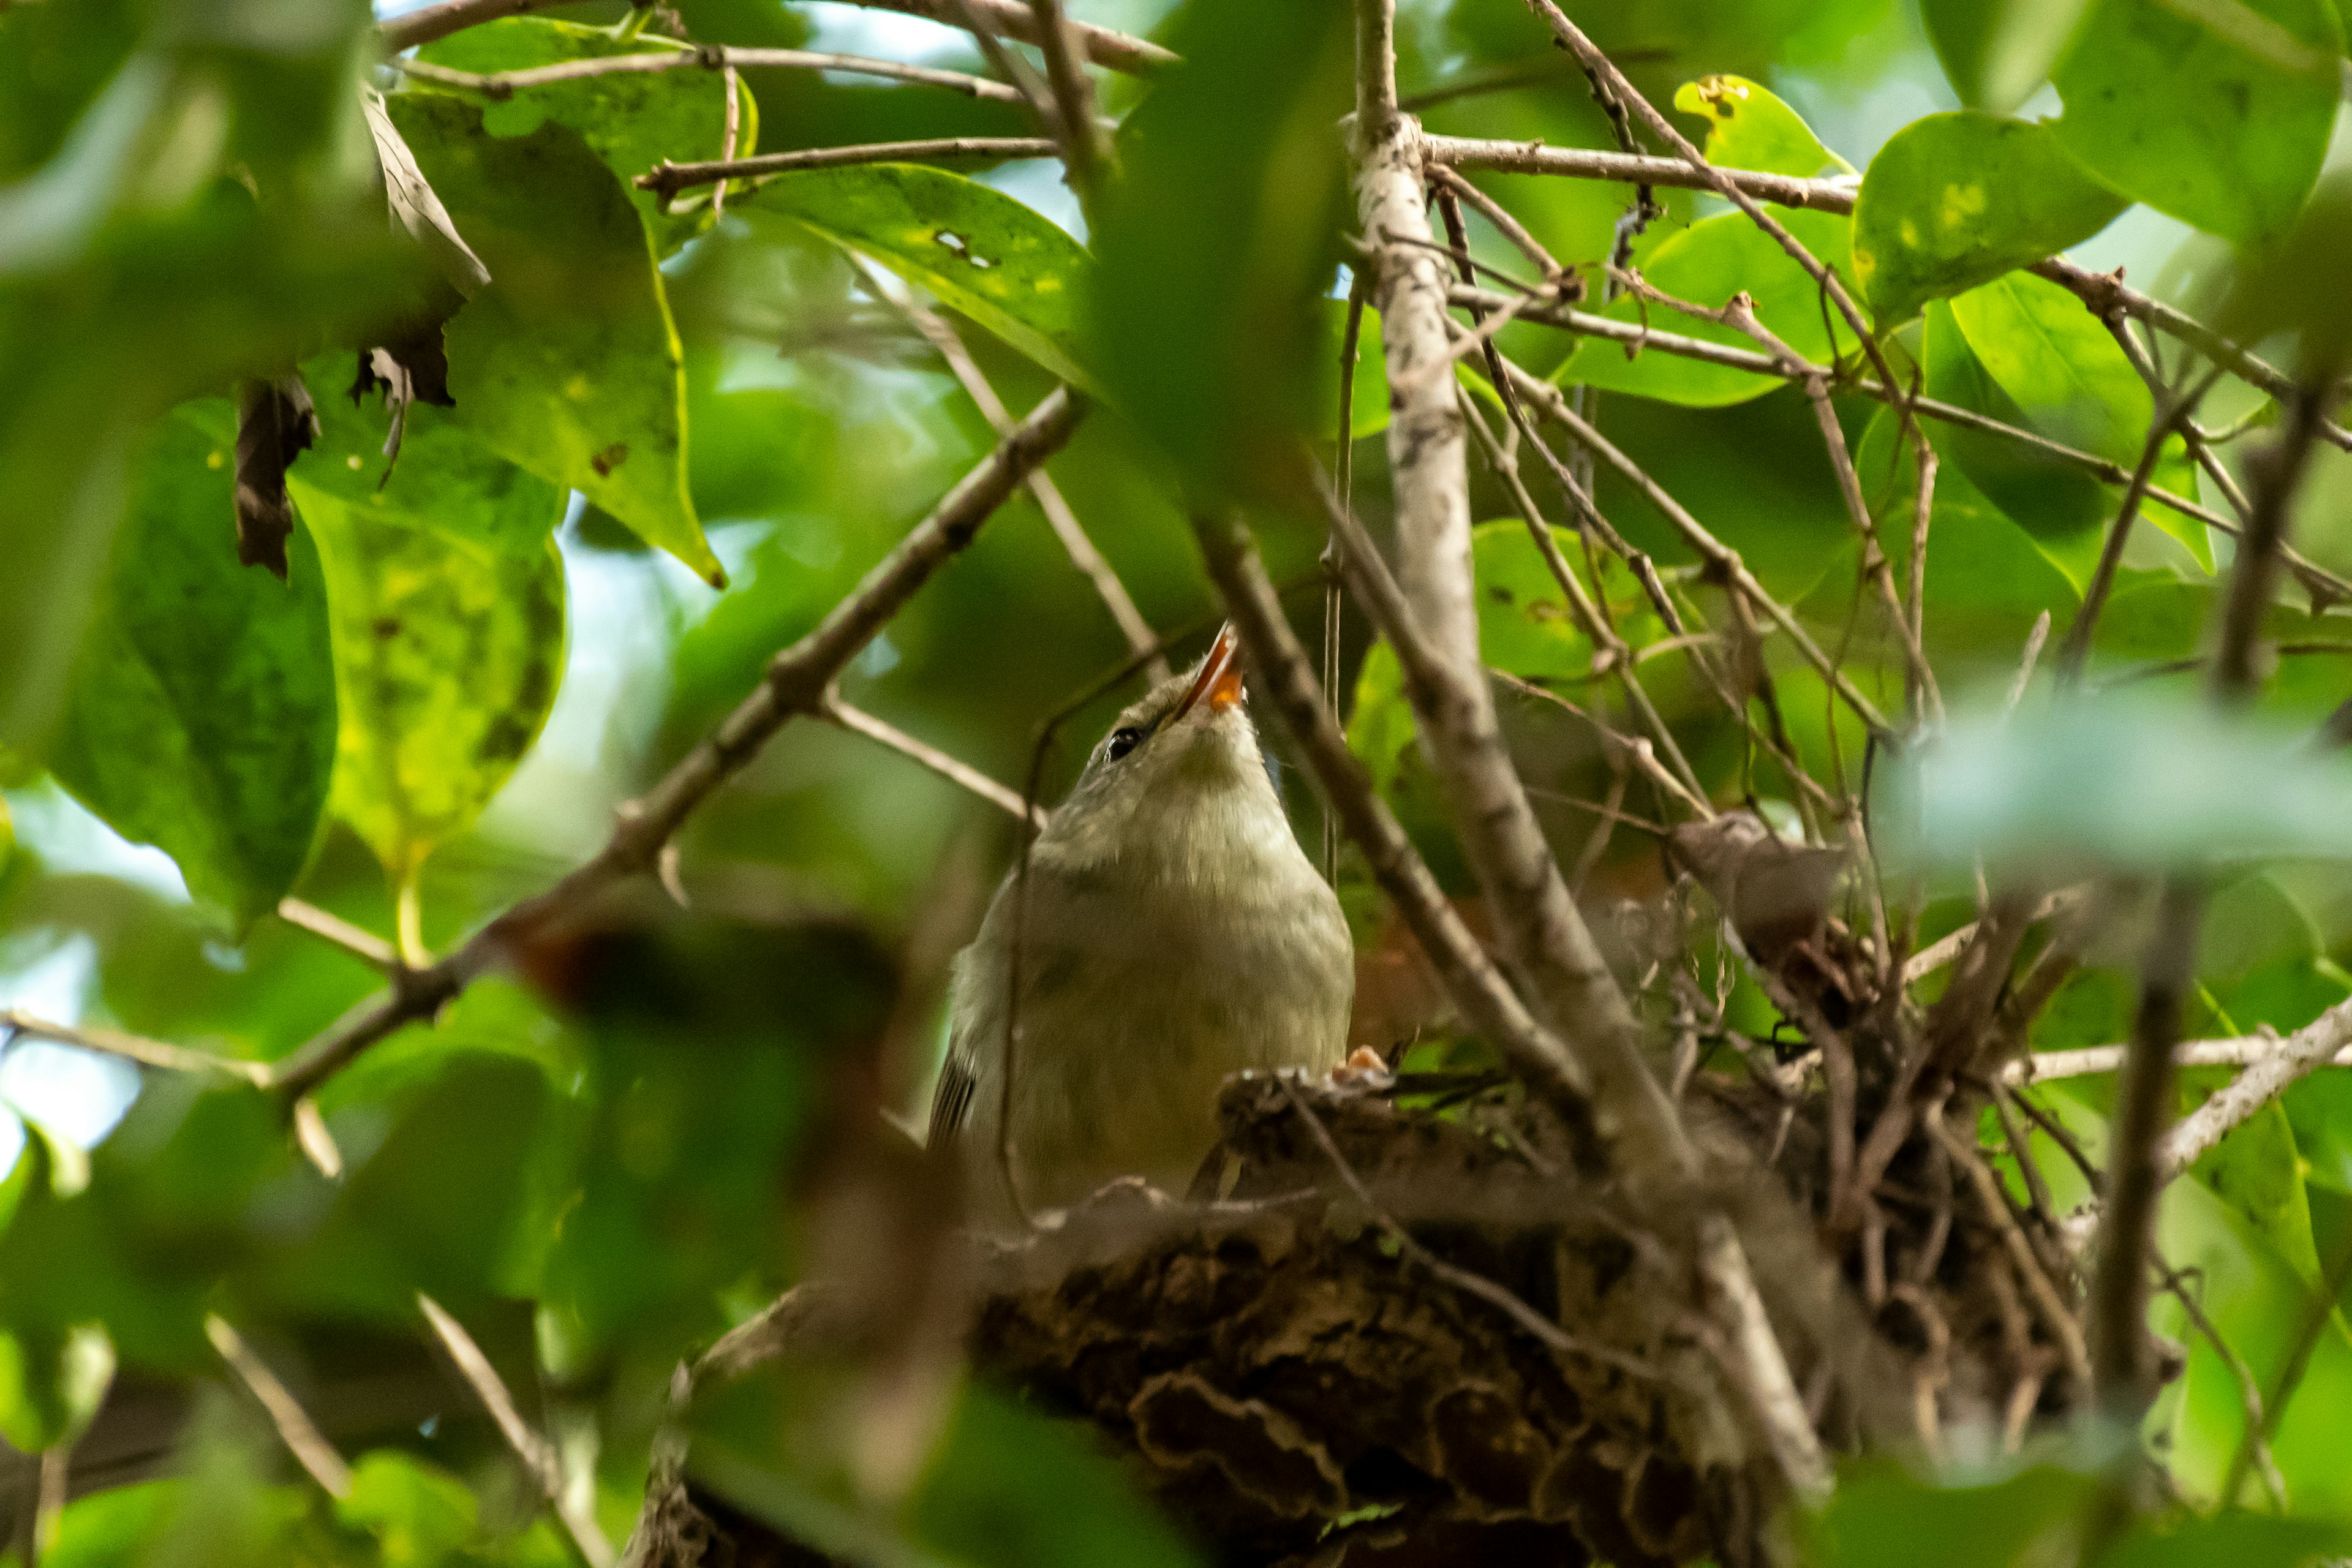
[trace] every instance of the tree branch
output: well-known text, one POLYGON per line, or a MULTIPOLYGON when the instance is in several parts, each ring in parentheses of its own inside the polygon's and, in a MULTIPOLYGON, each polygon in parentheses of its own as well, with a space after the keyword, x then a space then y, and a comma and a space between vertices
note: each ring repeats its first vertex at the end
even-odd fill
POLYGON ((268 1064, 223 1057, 95 1026, 67 1026, 45 1020, 16 1009, 0 1009, 0 1031, 29 1037, 46 1039, 162 1069, 194 1073, 218 1073, 259 1085, 268 1082, 268 1064))
POLYGON ((266 1081, 289 1103, 310 1092, 369 1047, 413 1022, 429 1018, 504 955, 515 940, 588 901, 615 882, 654 869, 665 846, 690 814, 739 771, 793 718, 817 710, 835 677, 945 561, 961 551, 1012 491, 1073 435, 1085 405, 1065 387, 1055 390, 810 632, 772 659, 762 683, 643 797, 624 806, 604 847, 547 890, 509 909, 442 960, 360 1006, 269 1069, 266 1081))
POLYGON ((1024 100, 1016 88, 966 73, 861 56, 782 48, 751 48, 703 44, 687 48, 575 59, 542 67, 486 74, 470 73, 398 55, 386 62, 403 74, 437 85, 479 93, 495 100, 508 100, 517 91, 607 74, 659 72, 691 68, 718 71, 764 68, 803 69, 870 76, 944 88, 977 100, 1018 103, 1024 100))
POLYGON ((616 1554, 588 1507, 582 1506, 567 1485, 561 1458, 552 1445, 524 1420, 497 1371, 459 1321, 422 1290, 415 1296, 420 1309, 441 1344, 542 1492, 544 1499, 590 1568, 614 1568, 616 1554))
POLYGON ((1048 138, 959 137, 783 152, 740 159, 678 163, 665 160, 634 180, 635 186, 656 192, 667 202, 683 189, 720 180, 764 176, 804 170, 880 163, 965 158, 993 161, 1055 157, 1060 148, 1048 138))
POLYGON ((842 729, 877 742, 1008 813, 1017 820, 1028 816, 1042 830, 1046 814, 1042 808, 1032 810, 1019 795, 958 759, 913 737, 878 718, 828 693, 819 710, 819 716, 842 729))
POLYGON ((251 1350, 230 1323, 216 1314, 207 1314, 205 1322, 206 1335, 218 1353, 265 1409, 285 1446, 320 1489, 338 1500, 349 1498, 353 1476, 348 1465, 268 1364, 251 1350))
MULTIPOLYGON (((1729 181, 1750 197, 1775 205, 1851 215, 1858 182, 1801 179, 1754 172, 1712 169, 1704 174, 1681 159, 1581 149, 1547 147, 1539 142, 1520 142, 1443 136, 1424 137, 1428 159, 1461 169, 1558 175, 1716 192, 1715 176, 1729 181)), ((2283 400, 2296 394, 2294 379, 2181 311, 2124 286, 2116 277, 2095 273, 2055 257, 2023 268, 2069 289, 2102 320, 2118 310, 2188 344, 2240 379, 2283 400)), ((2340 448, 2352 451, 2352 431, 2332 423, 2322 423, 2316 437, 2340 448)))
MULTIPOLYGON (((2156 1160, 2165 1180, 2176 1176, 2217 1145, 2225 1135, 2307 1073, 2322 1066, 2352 1064, 2352 1000, 2330 1008, 2312 1023, 2284 1038, 2209 1042, 2183 1048, 2178 1058, 2189 1065, 2244 1061, 2244 1070, 2182 1120, 2164 1138, 2156 1160)), ((2084 1066, 2080 1071, 2104 1070, 2096 1066, 2084 1066)))

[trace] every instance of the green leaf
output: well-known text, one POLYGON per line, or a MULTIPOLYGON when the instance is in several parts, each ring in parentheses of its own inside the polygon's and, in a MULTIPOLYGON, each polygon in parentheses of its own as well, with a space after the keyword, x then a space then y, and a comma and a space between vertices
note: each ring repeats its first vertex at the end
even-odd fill
MULTIPOLYGON (((2069 291, 2031 274, 2013 273, 1951 299, 1951 318, 1978 363, 2019 410, 2028 428, 2132 470, 2139 462, 2154 416, 2154 395, 2109 332, 2069 291)), ((2212 570, 2211 547, 2204 525, 2161 506, 2149 505, 2144 516, 2187 547, 2202 569, 2212 570)), ((2195 470, 2180 444, 2170 440, 2152 477, 2156 486, 2193 499, 2198 490, 2195 470)), ((2112 518, 2119 503, 2101 486, 2097 509, 2102 522, 2112 518)))
MULTIPOLYGON (((2062 618, 2080 598, 2073 579, 2017 522, 1980 490, 1951 451, 1951 437, 1959 433, 1928 422, 1942 461, 1932 497, 1926 586, 1930 658, 1949 649, 1962 658, 1988 645, 2015 647, 2033 616, 2045 610, 2062 618)), ((1898 582, 1907 581, 1914 518, 1916 461, 1908 442, 1898 441, 1893 411, 1877 411, 1853 457, 1867 497, 1886 497, 1878 512, 1881 542, 1895 563, 1898 582)), ((1957 337, 1948 321, 1941 331, 1957 337)))
POLYGON ((2294 1136, 2284 1106, 2273 1100, 2233 1130, 2191 1168, 2198 1178, 2248 1221, 2309 1284, 2318 1285, 2320 1267, 2294 1136))
MULTIPOLYGON (((1816 283, 1772 238, 1736 212, 1703 220, 1663 241, 1641 265, 1642 276, 1666 295, 1710 308, 1721 307, 1743 289, 1750 294, 1759 321, 1806 360, 1825 364, 1832 359, 1832 337, 1816 283)), ((1552 376, 1557 383, 1586 384, 1692 406, 1721 406, 1758 397, 1784 384, 1782 378, 1730 369, 1659 352, 1642 352, 1628 359, 1626 345, 1588 338, 1552 376)), ((1843 216, 1774 207, 1773 214, 1820 260, 1844 275, 1849 272, 1849 222, 1843 216)), ((1759 344, 1734 328, 1696 321, 1627 296, 1610 305, 1604 314, 1623 321, 1647 321, 1660 329, 1755 352, 1759 344)))
POLYGON ((438 1563, 475 1535, 478 1509, 474 1494, 464 1483, 430 1464, 394 1449, 378 1449, 362 1456, 352 1467, 350 1493, 336 1502, 336 1514, 346 1523, 371 1531, 380 1542, 386 1568, 406 1568, 438 1563))
MULTIPOLYGON (((483 100, 483 127, 492 137, 525 137, 551 120, 576 131, 625 183, 664 160, 718 159, 725 145, 726 97, 723 79, 718 70, 686 66, 656 72, 614 72, 517 89, 507 99, 483 100)), ((480 75, 534 68, 581 59, 688 51, 689 47, 648 32, 620 39, 610 29, 531 17, 509 17, 457 32, 422 47, 418 57, 431 64, 480 75)), ((628 186, 630 195, 664 254, 709 225, 708 202, 683 215, 668 215, 658 194, 628 186)), ((750 156, 756 149, 756 100, 747 88, 743 91, 735 156, 750 156)))
POLYGON ((66 719, 49 761, 61 784, 125 837, 163 847, 179 865, 193 892, 226 910, 239 930, 272 908, 295 882, 310 855, 331 773, 337 705, 328 637, 328 597, 317 550, 300 529, 290 539, 289 580, 236 563, 231 503, 236 413, 225 401, 207 401, 175 411, 153 435, 138 460, 130 510, 68 683, 66 719))
POLYGON ((1092 258, 1064 230, 1013 198, 960 175, 919 164, 872 164, 792 173, 772 179, 737 203, 738 208, 779 213, 848 250, 861 254, 925 289, 1060 378, 1093 391, 1097 384, 1082 363, 1076 337, 1092 271, 1092 258))
MULTIPOLYGON (((1477 595, 1480 652, 1484 662, 1530 680, 1576 679, 1591 674, 1593 649, 1575 619, 1567 596, 1522 521, 1510 521, 1485 523, 1473 530, 1474 571, 1477 595)), ((1564 557, 1580 550, 1574 531, 1556 527, 1549 531, 1564 557)))
POLYGON ((2227 239, 2253 243, 2283 230, 2293 221, 2324 162, 2340 94, 2341 22, 2326 0, 2239 0, 2205 20, 2201 12, 2150 0, 2097 0, 2079 37, 2053 77, 2066 109, 2055 130, 2065 147, 2096 176, 2128 196, 2227 239))
POLYGON ((1853 174, 1853 165, 1826 148, 1795 111, 1762 85, 1736 75, 1711 75, 1682 85, 1675 95, 1674 107, 1684 113, 1705 116, 1709 123, 1704 156, 1716 166, 1759 171, 1808 178, 1832 172, 1853 174))
POLYGON ((1163 75, 1121 130, 1121 169, 1101 195, 1094 237, 1102 269, 1091 321, 1106 384, 1121 408, 1205 489, 1251 493, 1286 483, 1295 472, 1295 439, 1326 434, 1315 415, 1338 367, 1319 353, 1318 314, 1340 258, 1338 236, 1352 225, 1339 122, 1349 108, 1349 29, 1342 7, 1263 4, 1258 0, 1198 0, 1181 10, 1167 41, 1185 61, 1163 75))
POLYGON ((497 453, 558 485, 579 489, 651 544, 667 551, 718 586, 725 575, 701 531, 686 483, 683 356, 646 233, 620 183, 572 129, 548 122, 528 136, 500 139, 484 133, 478 110, 447 95, 404 92, 387 101, 392 116, 458 227, 491 271, 492 282, 467 302, 444 330, 456 417, 497 453))
POLYGON ((2098 1559, 2098 1568, 2200 1568, 2226 1563, 2231 1568, 2304 1568, 2324 1558, 2338 1557, 2352 1546, 2352 1530, 2338 1521, 2276 1517, 2231 1509, 2212 1516, 2147 1520, 2098 1559))
POLYGON ((326 562, 341 712, 332 807, 375 851, 395 887, 406 887, 433 846, 469 826, 528 751, 551 706, 562 668, 565 584, 561 560, 550 540, 513 552, 366 515, 339 497, 306 490, 301 504, 326 562))
POLYGON ((540 549, 562 519, 567 497, 564 489, 497 455, 451 411, 419 402, 407 406, 397 460, 384 457, 390 416, 380 394, 355 400, 346 394, 353 363, 344 355, 309 362, 303 372, 320 421, 320 437, 289 471, 289 489, 304 510, 323 501, 337 503, 362 520, 397 526, 431 529, 513 554, 540 549))
MULTIPOLYGON (((1352 438, 1360 439, 1384 430, 1390 418, 1388 389, 1380 334, 1381 312, 1366 304, 1359 331, 1359 349, 1350 388, 1349 410, 1352 438)), ((1314 381, 1315 413, 1307 428, 1318 442, 1333 439, 1337 429, 1339 354, 1344 342, 1348 303, 1340 300, 1324 301, 1320 313, 1318 340, 1309 359, 1328 367, 1328 372, 1314 381)))
POLYGON ((1846 1474, 1825 1509, 1803 1523, 1822 1568, 1872 1568, 1898 1562, 1909 1568, 1966 1568, 2058 1559, 2073 1546, 2080 1521, 2101 1495, 2095 1478, 2044 1465, 1990 1483, 1942 1485, 1916 1478, 1883 1459, 1846 1474))
POLYGON ((1927 116, 1898 132, 1873 159, 1858 195, 1853 216, 1853 268, 1881 325, 1905 321, 1930 299, 1948 297, 2067 248, 2104 228, 2127 204, 2084 174, 2049 127, 1964 112, 1927 116))
POLYGON ((2089 0, 1921 0, 1921 16, 1931 43, 1956 92, 1967 106, 1997 114, 2013 113, 2039 87, 2076 35, 2089 6, 2089 0))

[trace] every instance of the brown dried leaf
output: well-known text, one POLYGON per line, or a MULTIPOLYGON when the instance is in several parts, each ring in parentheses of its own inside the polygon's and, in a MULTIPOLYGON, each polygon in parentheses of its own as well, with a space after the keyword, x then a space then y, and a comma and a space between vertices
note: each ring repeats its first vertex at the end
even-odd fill
POLYGON ((286 489, 285 473, 299 453, 311 446, 319 436, 319 423, 310 397, 299 374, 249 380, 240 387, 234 499, 239 563, 262 565, 282 580, 288 575, 287 539, 294 525, 294 511, 286 489))

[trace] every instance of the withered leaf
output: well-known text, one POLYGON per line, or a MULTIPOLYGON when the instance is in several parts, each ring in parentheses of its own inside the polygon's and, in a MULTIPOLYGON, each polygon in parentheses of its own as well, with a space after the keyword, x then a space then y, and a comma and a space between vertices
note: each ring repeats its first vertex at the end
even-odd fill
POLYGON ((288 575, 287 539, 294 527, 294 511, 285 485, 286 471, 299 453, 310 447, 319 436, 319 422, 308 391, 298 373, 249 380, 240 386, 234 499, 239 563, 262 565, 283 581, 288 575))
POLYGON ((431 259, 462 296, 469 297, 491 280, 488 269, 464 239, 416 163, 407 144, 387 113, 382 94, 365 86, 361 90, 362 105, 373 141, 391 216, 431 259))

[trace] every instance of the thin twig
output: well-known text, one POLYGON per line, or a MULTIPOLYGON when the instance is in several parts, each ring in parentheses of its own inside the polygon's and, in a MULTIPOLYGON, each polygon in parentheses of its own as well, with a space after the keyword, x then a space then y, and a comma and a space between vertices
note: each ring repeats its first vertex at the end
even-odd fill
POLYGON ((996 161, 1056 157, 1059 146, 1048 138, 957 137, 792 151, 732 160, 679 163, 665 160, 634 180, 635 187, 654 191, 667 200, 684 189, 721 180, 762 178, 791 172, 888 162, 960 159, 996 161))
POLYGON ((440 86, 480 93, 495 100, 510 99, 515 92, 607 74, 662 72, 683 68, 730 71, 769 68, 805 69, 869 76, 944 88, 981 100, 1021 102, 1017 89, 981 76, 860 56, 784 48, 751 48, 705 45, 683 49, 582 58, 538 68, 484 74, 467 72, 399 55, 386 62, 401 73, 440 86))
POLYGON ((441 1344, 536 1483, 570 1539, 592 1568, 612 1568, 617 1557, 591 1510, 573 1498, 556 1448, 523 1418, 500 1376, 461 1323, 422 1290, 416 1296, 418 1305, 441 1344))
MULTIPOLYGON (((444 0, 383 21, 377 31, 386 54, 395 54, 480 24, 549 8, 562 0, 444 0)), ((1091 62, 1128 74, 1149 74, 1176 61, 1177 57, 1163 47, 1105 27, 1077 23, 1073 30, 1091 62)), ((1034 19, 1023 0, 969 0, 997 31, 1022 41, 1036 43, 1034 19)), ((914 15, 959 28, 965 26, 952 0, 851 0, 855 4, 914 15)))
MULTIPOLYGON (((1031 813, 1020 795, 983 774, 967 763, 917 739, 876 716, 842 700, 835 693, 826 696, 817 715, 843 729, 877 742, 1019 819, 1031 813)), ((1031 817, 1041 829, 1045 813, 1037 809, 1031 817)))
POLYGON ((54 1041, 165 1070, 197 1073, 219 1073, 258 1085, 268 1082, 268 1064, 223 1057, 95 1026, 67 1026, 46 1020, 14 1008, 0 1009, 0 1032, 54 1041))
POLYGON ((1059 0, 1029 0, 1040 47, 1045 58, 1056 115, 1055 125, 1072 187, 1083 205, 1091 203, 1099 191, 1102 168, 1110 156, 1110 145, 1098 126, 1095 116, 1093 86, 1085 72, 1074 26, 1059 0))
POLYGON ((230 1323, 216 1314, 207 1314, 204 1327, 213 1346, 265 1409, 285 1446, 320 1489, 340 1501, 351 1496, 353 1476, 348 1465, 266 1363, 253 1352, 230 1323))
MULTIPOLYGON (((2288 1037, 2267 1035, 2186 1042, 2176 1047, 2175 1060, 2181 1067, 2251 1067, 2287 1051, 2307 1054, 2325 1042, 2305 1043, 2300 1032, 2288 1037)), ((2118 1071, 2127 1049, 2123 1044, 2040 1052, 2006 1066, 2001 1081, 2015 1085, 2118 1071)), ((2310 1058, 2314 1067, 2352 1067, 2352 1023, 2340 1026, 2344 1043, 2331 1056, 2321 1050, 2310 1058)))
MULTIPOLYGON (((1027 487, 1073 564, 1095 589, 1133 652, 1148 657, 1148 677, 1155 684, 1169 678, 1171 670, 1159 647, 1159 635, 1139 611, 1118 575, 1093 542, 1051 476, 1041 468, 1029 474, 1027 487)), ((1016 422, 950 322, 922 304, 887 270, 867 261, 863 270, 877 291, 908 319, 940 354, 952 374, 1000 438, 1009 433, 1016 422)))
POLYGON ((2067 1369, 2080 1383, 2088 1384, 2091 1372, 2087 1348, 2079 1324, 2044 1270, 2032 1245, 2014 1217, 1995 1177, 1971 1142, 1948 1126, 1940 1113, 1927 1119, 1927 1125, 1956 1164, 1966 1173, 1986 1219, 1999 1236, 2016 1271, 2034 1301, 2036 1314, 2055 1341, 2067 1369))
POLYGON ((2300 1078, 2345 1056, 2352 1046, 2352 1000, 2328 1009, 2313 1022, 2253 1056, 2242 1072, 2182 1120, 2165 1136, 2157 1162, 2166 1179, 2178 1174, 2219 1143, 2228 1132, 2242 1124, 2300 1078))
POLYGON ((2240 1393, 2243 1430, 2220 1494, 2226 1507, 2237 1507, 2247 1468, 2259 1472, 2273 1509, 2284 1514, 2289 1506, 2284 1482, 2266 1437, 2266 1408, 2258 1380, 2250 1364, 2230 1345, 2196 1298, 2182 1272, 2172 1268, 2160 1257, 2155 1261, 2160 1285, 2171 1295, 2231 1373, 2240 1393))
POLYGON ((281 919, 341 948, 369 966, 389 973, 405 967, 394 943, 322 909, 298 899, 289 897, 280 900, 276 911, 281 919))

